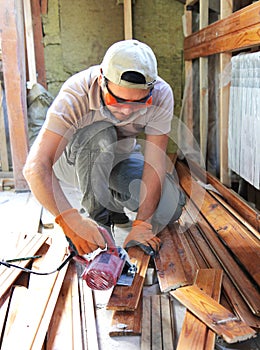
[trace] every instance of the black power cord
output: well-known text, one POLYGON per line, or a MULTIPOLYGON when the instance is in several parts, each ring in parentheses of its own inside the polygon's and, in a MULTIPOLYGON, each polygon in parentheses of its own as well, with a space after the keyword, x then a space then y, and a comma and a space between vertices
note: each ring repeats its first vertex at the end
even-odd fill
POLYGON ((59 271, 73 258, 76 254, 73 250, 70 254, 62 263, 58 268, 52 271, 48 272, 41 272, 35 271, 24 267, 18 266, 20 265, 13 264, 7 261, 3 260, 0 261, 0 265, 4 265, 4 266, 9 268, 11 267, 19 269, 23 271, 24 272, 37 275, 49 275, 59 271))

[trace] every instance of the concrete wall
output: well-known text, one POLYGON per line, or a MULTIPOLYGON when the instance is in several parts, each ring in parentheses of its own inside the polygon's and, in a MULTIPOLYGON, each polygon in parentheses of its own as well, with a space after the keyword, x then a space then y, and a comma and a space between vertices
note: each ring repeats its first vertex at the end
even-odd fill
MULTIPOLYGON (((75 1, 65 0, 48 0, 48 14, 43 17, 43 23, 45 51, 45 58, 48 88, 51 93, 55 96, 63 82, 71 75, 91 65, 100 63, 107 48, 114 42, 124 39, 124 25, 123 0, 79 0, 75 1)), ((183 68, 182 54, 183 46, 182 24, 183 4, 175 0, 133 0, 133 37, 146 43, 151 46, 157 56, 159 75, 172 86, 175 98, 175 115, 179 115, 181 104, 183 68)))

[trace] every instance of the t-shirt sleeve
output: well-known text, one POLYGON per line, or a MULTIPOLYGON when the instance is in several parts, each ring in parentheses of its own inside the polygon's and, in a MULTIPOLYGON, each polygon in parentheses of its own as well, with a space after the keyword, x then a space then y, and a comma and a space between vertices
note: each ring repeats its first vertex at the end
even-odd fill
POLYGON ((89 107, 88 94, 86 93, 84 85, 80 83, 80 79, 76 80, 75 76, 68 79, 63 85, 60 91, 57 96, 54 100, 47 113, 46 120, 45 119, 44 127, 58 134, 63 136, 68 139, 74 134, 77 129, 82 127, 84 120, 89 113, 89 107))
POLYGON ((150 116, 149 120, 145 128, 145 134, 155 135, 168 134, 171 130, 171 121, 173 117, 174 105, 174 99, 172 90, 169 84, 163 81, 164 82, 159 84, 158 89, 155 85, 155 89, 157 89, 154 94, 154 100, 153 105, 149 112, 150 116))

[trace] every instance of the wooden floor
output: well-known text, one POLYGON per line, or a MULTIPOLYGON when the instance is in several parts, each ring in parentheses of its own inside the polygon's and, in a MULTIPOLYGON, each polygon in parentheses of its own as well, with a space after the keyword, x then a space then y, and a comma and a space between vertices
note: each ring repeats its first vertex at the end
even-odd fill
MULTIPOLYGON (((161 254, 150 267, 156 267, 158 274, 152 286, 144 286, 142 295, 143 309, 140 314, 142 319, 142 331, 139 336, 133 332, 131 336, 121 331, 122 323, 118 323, 122 318, 117 318, 114 311, 106 309, 110 299, 112 291, 91 293, 81 282, 78 265, 63 269, 61 273, 42 281, 46 277, 38 276, 30 276, 29 282, 24 273, 18 277, 19 271, 15 270, 16 275, 9 274, 7 279, 3 273, 4 267, 0 266, 1 296, 0 309, 1 349, 10 350, 14 344, 25 320, 27 325, 24 329, 24 336, 28 330, 28 324, 32 324, 30 332, 37 335, 29 344, 30 336, 28 332, 28 341, 19 350, 33 349, 37 350, 92 349, 108 350, 121 349, 128 350, 149 349, 153 345, 156 350, 177 349, 178 340, 182 338, 183 326, 186 313, 185 307, 175 298, 170 298, 170 305, 165 297, 169 296, 169 292, 174 296, 171 291, 193 284, 197 269, 215 263, 208 255, 209 262, 201 261, 197 255, 197 264, 193 261, 195 253, 183 256, 183 252, 192 251, 192 237, 196 239, 202 253, 203 247, 199 233, 194 231, 194 227, 190 226, 190 239, 188 247, 185 242, 189 237, 178 234, 178 229, 185 227, 180 221, 181 225, 170 230, 177 230, 173 236, 167 236, 167 231, 162 233, 161 238, 167 240, 161 250, 161 254), (39 320, 39 329, 35 328, 35 317, 37 313, 39 320), (39 285, 48 286, 48 291, 39 291, 39 285), (170 265, 167 256, 169 249, 171 250, 170 265), (7 284, 22 286, 10 289, 7 284), (40 299, 44 305, 45 309, 40 307, 40 299), (9 314, 7 319, 7 308, 11 306, 9 314), (67 317, 61 316, 65 309, 67 317), (175 271, 171 269, 179 264, 175 271), (154 337, 155 332, 159 337, 154 337), (175 254, 172 249, 177 250, 175 254), (79 341, 83 335, 84 339, 79 341), (12 303, 8 303, 12 298, 12 303), (11 343, 7 342, 12 339, 11 343)), ((42 253, 45 257, 44 263, 36 259, 33 268, 52 270, 64 259, 64 249, 66 242, 60 230, 54 223, 53 216, 43 209, 30 193, 16 193, 12 190, 0 191, 0 220, 1 224, 0 247, 0 259, 10 259, 27 254, 24 249, 31 241, 29 252, 37 253, 41 245, 42 253)), ((66 186, 62 186, 73 207, 80 209, 80 194, 66 186)), ((234 345, 236 349, 260 349, 260 338, 234 345)), ((117 244, 121 245, 130 228, 116 228, 116 238, 117 244)), ((216 349, 234 348, 232 346, 222 342, 216 344, 216 349)), ((222 284, 228 290, 229 286, 226 275, 222 283, 218 277, 219 289, 222 284)), ((185 333, 183 348, 180 341, 178 349, 184 349, 187 344, 187 333, 185 333)), ((252 322, 257 322, 256 317, 252 316, 252 322)))

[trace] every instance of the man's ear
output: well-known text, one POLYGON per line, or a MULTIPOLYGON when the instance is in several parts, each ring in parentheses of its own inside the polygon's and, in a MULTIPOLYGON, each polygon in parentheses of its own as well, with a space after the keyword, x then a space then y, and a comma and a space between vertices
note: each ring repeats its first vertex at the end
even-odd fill
POLYGON ((106 88, 106 83, 105 78, 102 72, 102 69, 101 72, 98 78, 98 83, 102 90, 104 90, 105 86, 106 88))
POLYGON ((103 78, 101 73, 98 78, 98 83, 101 88, 102 86, 102 82, 103 78))

